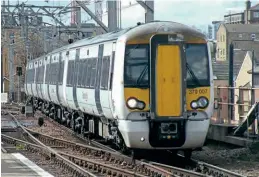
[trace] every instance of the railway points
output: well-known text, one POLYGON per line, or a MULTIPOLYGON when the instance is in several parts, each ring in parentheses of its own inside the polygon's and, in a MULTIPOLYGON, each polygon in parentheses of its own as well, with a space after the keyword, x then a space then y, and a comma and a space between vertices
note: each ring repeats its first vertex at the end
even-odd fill
MULTIPOLYGON (((115 173, 120 173, 117 168, 125 170, 120 172, 124 174, 128 173, 129 176, 130 172, 125 169, 135 169, 139 172, 148 170, 149 175, 145 174, 144 176, 148 176, 155 173, 176 176, 204 176, 209 175, 216 176, 221 174, 227 176, 244 177, 234 173, 205 163, 193 161, 192 170, 176 167, 154 162, 142 162, 137 160, 133 166, 132 159, 115 151, 116 150, 110 151, 105 149, 101 149, 106 146, 104 144, 100 147, 92 147, 88 145, 84 145, 79 143, 75 143, 71 141, 67 141, 56 137, 52 137, 50 132, 48 136, 41 133, 30 130, 31 127, 23 127, 27 132, 33 136, 42 143, 46 145, 54 150, 74 163, 83 167, 87 164, 92 170, 92 166, 98 165, 105 160, 111 161, 105 166, 99 168, 105 171, 109 169, 115 173), (93 157, 98 160, 91 161, 93 157)), ((74 133, 67 128, 62 125, 55 123, 56 126, 74 134, 74 133)), ((18 121, 23 115, 13 115, 12 117, 18 121)), ((9 138, 9 142, 12 142, 9 137, 5 136, 4 138, 5 140, 9 138)), ((179 156, 178 158, 182 158, 184 163, 184 157, 179 156)), ((41 116, 38 112, 36 115, 41 116)), ((45 120, 49 119, 52 120, 51 118, 46 118, 45 120)), ((86 140, 83 137, 82 140, 86 140)), ((34 118, 37 119, 37 117, 34 118)))

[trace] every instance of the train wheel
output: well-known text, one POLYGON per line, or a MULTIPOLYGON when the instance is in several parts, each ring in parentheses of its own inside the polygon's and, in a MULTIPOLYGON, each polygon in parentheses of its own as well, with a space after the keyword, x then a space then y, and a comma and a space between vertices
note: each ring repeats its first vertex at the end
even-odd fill
POLYGON ((75 122, 74 118, 71 118, 70 123, 70 127, 74 132, 75 130, 75 122))
POLYGON ((82 123, 80 133, 81 134, 84 136, 85 130, 85 121, 86 120, 82 119, 82 123))

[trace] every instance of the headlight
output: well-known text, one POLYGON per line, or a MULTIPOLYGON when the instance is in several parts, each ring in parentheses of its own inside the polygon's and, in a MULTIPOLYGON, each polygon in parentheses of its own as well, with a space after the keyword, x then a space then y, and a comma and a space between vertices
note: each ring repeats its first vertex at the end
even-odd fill
POLYGON ((133 98, 129 98, 131 99, 128 99, 127 104, 128 107, 132 109, 137 107, 138 101, 137 103, 137 99, 133 98))
POLYGON ((209 103, 208 99, 205 97, 199 97, 201 98, 197 98, 199 99, 197 100, 192 101, 190 105, 192 109, 194 109, 203 108, 203 109, 207 107, 209 103))
POLYGON ((198 108, 198 104, 197 101, 192 101, 191 104, 191 108, 193 109, 197 109, 198 108))
POLYGON ((142 101, 140 101, 135 98, 132 97, 128 99, 126 103, 128 108, 133 109, 140 109, 141 110, 145 108, 145 103, 142 101))
POLYGON ((200 97, 198 100, 199 107, 202 108, 206 108, 207 107, 209 102, 208 103, 208 99, 204 97, 200 97))

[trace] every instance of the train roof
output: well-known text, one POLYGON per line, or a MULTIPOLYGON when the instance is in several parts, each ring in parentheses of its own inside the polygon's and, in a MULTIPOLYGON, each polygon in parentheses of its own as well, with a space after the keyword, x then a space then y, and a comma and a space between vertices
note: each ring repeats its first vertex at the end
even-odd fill
POLYGON ((54 50, 51 52, 47 54, 32 60, 31 62, 34 61, 42 59, 42 57, 65 50, 78 47, 81 46, 85 46, 90 44, 94 44, 103 42, 115 40, 124 35, 129 38, 130 37, 131 38, 138 35, 148 34, 158 32, 171 32, 180 33, 184 35, 190 35, 198 37, 206 40, 206 36, 200 32, 186 25, 180 23, 168 21, 154 21, 152 22, 138 25, 124 29, 111 32, 99 35, 92 37, 82 39, 77 41, 73 43, 54 50))

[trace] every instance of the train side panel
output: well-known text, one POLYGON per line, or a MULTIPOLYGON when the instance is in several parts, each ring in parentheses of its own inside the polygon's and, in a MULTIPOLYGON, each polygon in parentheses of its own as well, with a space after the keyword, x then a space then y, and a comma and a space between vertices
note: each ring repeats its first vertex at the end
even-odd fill
POLYGON ((64 71, 63 76, 62 87, 63 87, 62 91, 62 95, 64 102, 64 106, 67 107, 68 107, 67 97, 66 90, 67 90, 66 85, 67 87, 68 73, 67 75, 68 71, 68 67, 69 55, 66 54, 66 51, 64 55, 63 54, 64 58, 64 71))
POLYGON ((113 47, 113 43, 111 42, 104 44, 104 48, 102 62, 101 74, 100 85, 100 101, 104 116, 108 118, 112 118, 111 106, 110 103, 111 91, 109 87, 110 75, 112 61, 113 47))
POLYGON ((27 82, 28 78, 28 62, 25 68, 25 73, 26 71, 25 76, 25 83, 24 81, 25 94, 28 95, 27 84, 28 80, 27 82))
POLYGON ((122 119, 126 117, 126 115, 130 112, 126 109, 125 109, 124 90, 124 86, 122 81, 124 80, 124 58, 126 42, 126 37, 122 36, 117 41, 116 46, 116 50, 114 64, 114 70, 112 86, 112 101, 113 117, 118 117, 118 119, 122 119))
POLYGON ((33 70, 34 70, 33 74, 32 89, 32 96, 36 97, 37 96, 36 85, 36 80, 37 66, 38 63, 37 60, 33 62, 33 70))
POLYGON ((112 44, 112 52, 110 64, 109 79, 109 83, 108 87, 109 91, 109 99, 108 97, 109 105, 110 109, 111 117, 114 118, 113 114, 114 108, 112 97, 112 92, 113 86, 112 88, 114 77, 114 65, 115 61, 116 47, 116 42, 115 40, 112 44))
POLYGON ((41 59, 39 59, 38 62, 38 66, 36 80, 36 86, 37 94, 37 98, 41 98, 40 92, 41 94, 40 83, 40 77, 41 63, 41 59))
POLYGON ((47 56, 44 60, 44 64, 45 66, 44 71, 44 75, 43 90, 42 88, 43 92, 43 99, 47 101, 50 101, 49 97, 48 88, 48 82, 49 74, 48 76, 50 61, 50 56, 47 56))
POLYGON ((79 82, 80 86, 78 84, 77 88, 76 93, 78 104, 80 108, 82 111, 92 115, 99 115, 98 112, 96 105, 95 98, 95 80, 97 63, 98 51, 98 45, 94 45, 90 46, 84 47, 80 49, 79 62, 80 63, 82 64, 80 68, 79 66, 80 84, 79 82))
POLYGON ((66 106, 65 95, 64 97, 65 91, 65 87, 63 83, 64 79, 63 79, 65 75, 64 76, 65 70, 65 61, 66 57, 65 52, 61 52, 60 65, 60 71, 59 69, 60 74, 59 78, 58 91, 59 103, 64 106, 66 106))
POLYGON ((75 83, 76 82, 74 76, 73 72, 75 72, 75 63, 74 65, 76 55, 76 51, 77 50, 73 49, 69 51, 69 55, 67 59, 68 61, 68 67, 66 89, 66 100, 69 108, 76 110, 77 110, 77 108, 74 101, 73 94, 73 86, 75 83))
POLYGON ((79 107, 80 110, 89 114, 92 114, 92 107, 93 105, 88 104, 90 89, 87 88, 87 82, 89 83, 87 75, 90 70, 88 66, 88 62, 90 61, 89 51, 89 47, 83 47, 80 49, 79 60, 80 61, 78 61, 80 65, 79 68, 79 73, 77 89, 77 99, 79 107))
POLYGON ((28 79, 27 90, 28 88, 28 93, 31 97, 32 95, 32 86, 34 71, 33 66, 33 62, 30 62, 29 65, 28 79))
POLYGON ((39 65, 40 59, 36 61, 36 65, 35 70, 36 68, 35 73, 36 73, 35 76, 35 80, 36 94, 34 96, 37 98, 39 98, 39 93, 40 89, 39 85, 39 81, 38 77, 39 79, 39 74, 40 66, 39 65))
POLYGON ((50 99, 53 103, 58 104, 59 104, 57 96, 57 84, 56 86, 58 77, 60 71, 58 70, 59 58, 58 53, 56 53, 52 55, 51 59, 50 70, 49 75, 50 73, 49 82, 49 91, 50 99))
POLYGON ((41 58, 43 59, 41 59, 39 64, 40 66, 40 70, 39 81, 39 85, 40 89, 39 90, 39 98, 43 99, 43 89, 42 91, 43 86, 44 72, 44 63, 43 65, 44 61, 44 57, 41 58))

